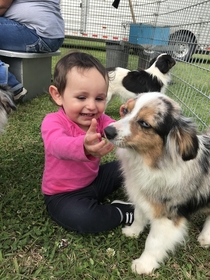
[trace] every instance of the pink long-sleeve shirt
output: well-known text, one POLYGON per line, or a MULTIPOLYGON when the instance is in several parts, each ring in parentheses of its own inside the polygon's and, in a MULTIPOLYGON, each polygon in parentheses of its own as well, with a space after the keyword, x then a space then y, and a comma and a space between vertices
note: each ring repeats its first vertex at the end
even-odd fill
MULTIPOLYGON (((68 118, 61 107, 58 112, 47 114, 42 123, 41 130, 45 152, 45 164, 42 181, 42 193, 49 195, 77 190, 89 185, 97 176, 100 162, 100 158, 96 158, 92 156, 86 156, 84 150, 84 139, 86 132, 68 118)), ((98 120, 97 131, 103 135, 103 131, 105 127, 115 121, 103 113, 98 120)))

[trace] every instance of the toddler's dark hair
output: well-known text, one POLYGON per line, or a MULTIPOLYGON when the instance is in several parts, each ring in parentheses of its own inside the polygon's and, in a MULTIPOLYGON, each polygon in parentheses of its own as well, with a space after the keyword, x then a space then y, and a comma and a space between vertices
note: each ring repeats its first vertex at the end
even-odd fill
POLYGON ((98 59, 89 54, 82 52, 78 51, 74 51, 70 53, 69 53, 62 58, 58 61, 55 67, 54 74, 54 85, 58 90, 61 95, 62 95, 65 89, 66 85, 66 76, 69 71, 74 67, 76 67, 80 69, 85 69, 96 68, 101 74, 104 77, 105 81, 108 81, 108 74, 106 69, 98 59))

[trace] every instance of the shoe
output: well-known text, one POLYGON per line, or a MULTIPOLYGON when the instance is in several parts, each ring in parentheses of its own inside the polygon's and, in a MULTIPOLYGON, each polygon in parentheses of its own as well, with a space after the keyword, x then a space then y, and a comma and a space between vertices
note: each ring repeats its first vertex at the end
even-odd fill
POLYGON ((16 100, 18 100, 27 94, 27 90, 24 88, 23 88, 19 90, 14 92, 14 100, 18 101, 16 100))
POLYGON ((121 216, 121 223, 127 224, 131 225, 133 223, 134 219, 134 207, 131 203, 118 200, 114 200, 111 204, 115 206, 119 211, 121 216))

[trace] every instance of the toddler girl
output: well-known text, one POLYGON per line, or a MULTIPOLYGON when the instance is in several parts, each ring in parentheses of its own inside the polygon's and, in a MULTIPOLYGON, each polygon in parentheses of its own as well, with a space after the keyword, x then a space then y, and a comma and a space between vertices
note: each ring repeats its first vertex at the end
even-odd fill
POLYGON ((49 89, 50 94, 55 103, 60 107, 58 112, 49 114, 44 118, 41 128, 42 137, 44 142, 45 156, 45 165, 42 183, 42 189, 48 213, 54 221, 66 229, 83 233, 95 233, 113 229, 122 223, 132 224, 133 220, 133 208, 131 204, 121 201, 113 201, 111 204, 105 205, 101 203, 106 196, 114 191, 122 185, 123 179, 119 167, 119 163, 115 161, 100 166, 100 158, 110 152, 114 149, 113 145, 102 138, 104 128, 115 120, 104 114, 108 85, 108 75, 106 70, 102 64, 94 57, 85 53, 79 52, 72 52, 61 59, 56 65, 54 75, 54 85, 51 85, 49 89))

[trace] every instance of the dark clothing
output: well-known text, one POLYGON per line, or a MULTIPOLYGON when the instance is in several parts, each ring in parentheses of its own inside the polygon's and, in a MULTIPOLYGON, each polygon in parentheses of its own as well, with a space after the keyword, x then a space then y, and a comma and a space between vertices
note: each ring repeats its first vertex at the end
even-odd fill
POLYGON ((123 180, 119 166, 119 162, 115 161, 100 166, 97 178, 87 187, 75 191, 53 195, 45 195, 45 201, 49 214, 53 220, 63 227, 69 230, 76 231, 80 233, 96 233, 110 230, 120 225, 121 221, 121 217, 118 209, 113 205, 109 204, 105 205, 101 204, 105 197, 122 186, 123 180))

